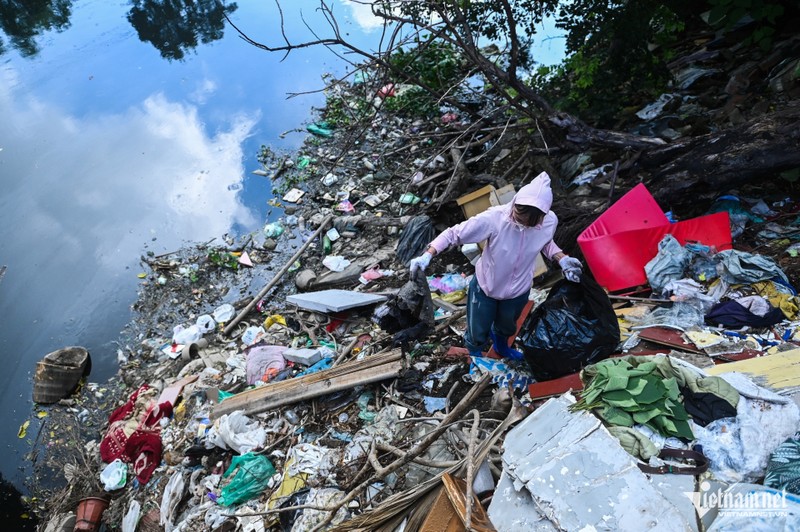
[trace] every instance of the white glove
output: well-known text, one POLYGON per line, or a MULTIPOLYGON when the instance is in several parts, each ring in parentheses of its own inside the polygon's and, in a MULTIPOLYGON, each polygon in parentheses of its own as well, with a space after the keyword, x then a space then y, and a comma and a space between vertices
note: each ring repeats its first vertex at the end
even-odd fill
POLYGON ((569 281, 577 283, 580 282, 580 277, 582 273, 582 267, 581 263, 578 259, 568 256, 564 256, 559 261, 559 266, 561 267, 564 278, 569 281))
POLYGON ((430 263, 432 256, 430 252, 426 252, 422 254, 422 255, 411 260, 409 266, 412 274, 419 270, 424 271, 430 263))

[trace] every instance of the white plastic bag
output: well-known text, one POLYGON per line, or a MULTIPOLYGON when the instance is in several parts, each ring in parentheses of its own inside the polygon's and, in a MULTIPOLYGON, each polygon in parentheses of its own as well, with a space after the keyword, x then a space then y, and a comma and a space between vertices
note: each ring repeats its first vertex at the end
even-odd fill
POLYGON ((337 256, 331 255, 324 258, 323 261, 323 265, 332 271, 337 272, 341 272, 346 268, 352 263, 347 259, 342 256, 337 256))
POLYGON ((140 517, 141 509, 140 503, 134 499, 130 503, 128 511, 124 517, 122 523, 122 532, 135 532, 140 517))
POLYGON ((214 330, 216 326, 216 322, 214 320, 210 315, 205 314, 197 317, 196 325, 200 328, 201 332, 205 334, 214 330))
POLYGON ((173 341, 178 344, 189 345, 196 342, 202 338, 203 334, 201 330, 197 325, 193 325, 186 327, 179 325, 173 329, 173 341))
POLYGON ((172 476, 166 484, 162 498, 160 509, 160 524, 163 525, 166 532, 171 532, 174 527, 174 520, 176 516, 176 510, 184 495, 184 479, 181 471, 175 471, 172 476))
POLYGON ((257 421, 253 421, 240 411, 236 411, 221 417, 208 433, 207 441, 223 449, 232 449, 238 453, 243 454, 264 446, 266 441, 266 431, 257 421))
POLYGON ((121 488, 125 486, 127 478, 127 465, 118 458, 107 465, 100 474, 100 479, 106 491, 113 491, 121 488))
POLYGON ((228 321, 233 318, 235 314, 235 310, 233 306, 229 304, 223 304, 218 307, 213 313, 213 319, 218 323, 224 323, 228 321))

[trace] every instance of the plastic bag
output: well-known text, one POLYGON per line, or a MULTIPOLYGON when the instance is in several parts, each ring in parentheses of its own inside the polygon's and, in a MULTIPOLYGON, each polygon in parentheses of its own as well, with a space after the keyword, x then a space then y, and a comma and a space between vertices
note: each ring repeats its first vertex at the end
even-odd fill
POLYGON ((222 304, 214 310, 213 315, 213 319, 218 323, 224 323, 232 319, 235 315, 235 308, 230 304, 222 304))
POLYGON ((247 453, 257 448, 263 447, 266 441, 266 430, 256 421, 250 419, 239 410, 221 417, 209 432, 207 438, 209 442, 223 449, 231 449, 241 454, 247 453))
POLYGON ((394 345, 406 343, 414 339, 419 339, 423 337, 434 327, 434 309, 426 277, 418 269, 395 296, 386 303, 376 308, 372 318, 383 330, 395 334, 394 345))
POLYGON ((192 325, 188 327, 178 325, 173 330, 173 341, 178 344, 189 345, 196 342, 202 338, 203 333, 200 327, 196 325, 192 325))
POLYGON ((216 327, 216 323, 210 315, 205 314, 198 317, 196 323, 203 334, 213 331, 216 327))
POLYGON ((536 380, 548 380, 578 371, 584 366, 605 359, 616 350, 620 340, 620 332, 616 316, 609 300, 602 288, 590 276, 583 274, 579 284, 562 279, 553 286, 546 300, 532 312, 524 322, 520 336, 525 356, 536 380))
POLYGON ((414 216, 403 229, 398 241, 396 254, 402 264, 407 265, 414 258, 422 254, 428 245, 436 235, 434 226, 430 218, 426 215, 414 216))
POLYGON ((127 478, 127 465, 119 459, 116 459, 106 466, 100 474, 100 479, 106 491, 113 491, 121 488, 125 486, 127 478))
POLYGON ((273 223, 266 224, 263 230, 265 237, 270 238, 276 238, 280 236, 284 232, 284 228, 280 224, 276 222, 271 222, 273 223))
POLYGON ((658 245, 658 252, 656 256, 645 265, 645 271, 649 283, 655 293, 661 293, 669 282, 678 280, 684 277, 684 273, 691 259, 689 252, 670 234, 666 234, 658 245))
POLYGON ((129 508, 122 521, 122 532, 135 532, 136 528, 138 524, 141 512, 141 506, 139 502, 135 500, 131 500, 129 508))
POLYGON ((257 496, 267 489, 270 480, 275 472, 275 468, 265 456, 252 453, 233 457, 231 464, 222 477, 226 478, 235 472, 233 479, 222 489, 218 502, 225 507, 245 502, 257 496))
POLYGON ((345 270, 351 263, 350 261, 342 256, 337 256, 331 255, 324 258, 322 262, 325 267, 334 272, 340 272, 345 270))

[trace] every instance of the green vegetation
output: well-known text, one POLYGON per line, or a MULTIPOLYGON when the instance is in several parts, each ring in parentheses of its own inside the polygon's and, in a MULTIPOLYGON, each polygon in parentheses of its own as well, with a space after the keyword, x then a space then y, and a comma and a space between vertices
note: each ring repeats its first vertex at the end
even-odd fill
POLYGON ((708 0, 712 8, 708 17, 709 23, 730 30, 738 23, 748 17, 753 20, 753 28, 751 32, 742 42, 743 46, 756 45, 766 51, 771 48, 776 24, 785 11, 783 2, 770 0, 708 0))
POLYGON ((418 81, 419 85, 408 86, 398 85, 396 97, 385 99, 386 109, 411 117, 429 118, 438 114, 440 110, 438 96, 447 93, 451 96, 456 95, 461 91, 464 80, 468 73, 464 59, 459 51, 453 46, 442 41, 432 40, 429 36, 407 49, 399 49, 390 56, 388 61, 394 71, 406 73, 410 79, 418 81))

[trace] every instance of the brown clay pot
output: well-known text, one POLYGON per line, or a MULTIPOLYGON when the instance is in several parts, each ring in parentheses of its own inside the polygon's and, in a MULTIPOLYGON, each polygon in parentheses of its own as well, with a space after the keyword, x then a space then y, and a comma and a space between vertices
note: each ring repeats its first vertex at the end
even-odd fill
POLYGON ((75 531, 98 531, 100 526, 102 515, 109 505, 109 500, 101 497, 88 497, 79 501, 76 514, 76 518, 75 531))

